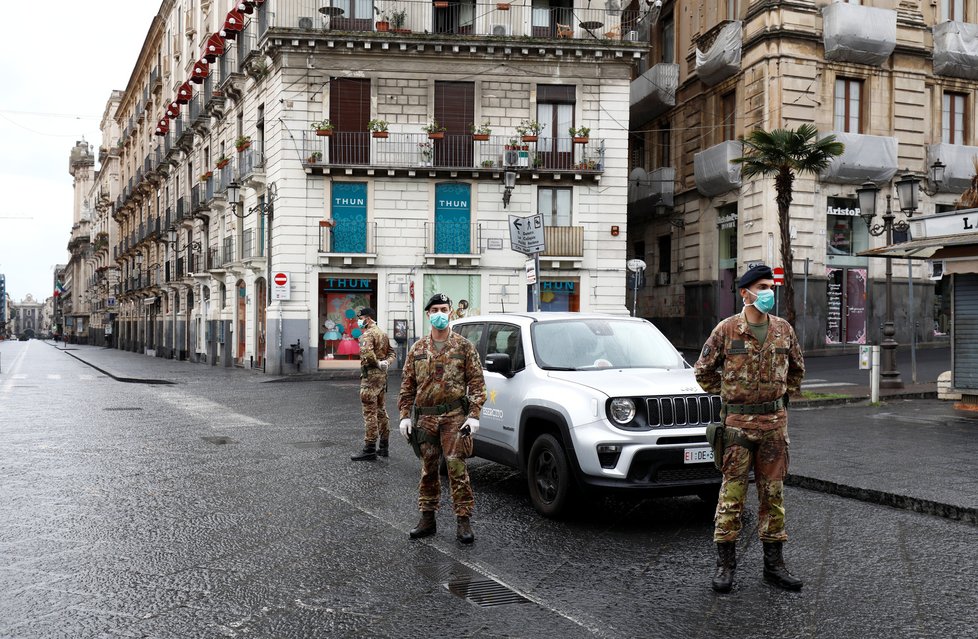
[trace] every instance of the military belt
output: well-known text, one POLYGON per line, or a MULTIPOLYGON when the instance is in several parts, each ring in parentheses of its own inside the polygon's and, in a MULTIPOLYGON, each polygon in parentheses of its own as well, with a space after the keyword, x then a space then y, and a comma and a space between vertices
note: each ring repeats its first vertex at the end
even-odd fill
POLYGON ((466 398, 460 398, 449 402, 428 407, 416 406, 415 409, 416 413, 422 415, 438 415, 445 414, 459 408, 461 408, 467 404, 466 398))
POLYGON ((728 414, 740 414, 753 415, 774 413, 783 408, 784 404, 783 398, 778 398, 777 400, 758 404, 724 404, 728 414))

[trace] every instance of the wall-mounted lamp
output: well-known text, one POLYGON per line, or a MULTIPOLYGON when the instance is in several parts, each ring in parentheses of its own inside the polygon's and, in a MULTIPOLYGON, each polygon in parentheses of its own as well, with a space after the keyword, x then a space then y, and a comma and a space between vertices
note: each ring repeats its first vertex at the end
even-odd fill
POLYGON ((505 171, 503 174, 504 191, 502 199, 504 208, 508 206, 513 188, 515 187, 517 175, 515 171, 505 171))
POLYGON ((270 183, 267 187, 265 197, 263 201, 259 201, 256 205, 241 213, 237 213, 237 207, 240 202, 241 186, 235 182, 231 181, 227 187, 227 199, 231 207, 231 213, 238 217, 243 219, 252 213, 258 212, 262 214, 269 214, 272 210, 273 203, 277 198, 277 188, 274 182, 270 183))

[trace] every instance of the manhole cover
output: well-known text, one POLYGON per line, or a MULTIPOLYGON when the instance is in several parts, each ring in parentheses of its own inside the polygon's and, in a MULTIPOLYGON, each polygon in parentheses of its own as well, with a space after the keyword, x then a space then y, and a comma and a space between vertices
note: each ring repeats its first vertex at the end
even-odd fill
POLYGON ((299 448, 325 448, 333 445, 329 442, 325 441, 308 441, 306 442, 294 442, 290 444, 293 446, 299 448))
POLYGON ((107 407, 103 409, 106 411, 140 411, 144 409, 141 407, 107 407))
POLYGON ((529 603, 529 600, 506 586, 494 580, 486 578, 462 578, 443 584, 451 593, 463 598, 481 607, 493 607, 505 605, 529 603))
POLYGON ((205 436, 201 438, 206 442, 218 445, 224 445, 229 444, 235 442, 231 438, 224 436, 205 436))

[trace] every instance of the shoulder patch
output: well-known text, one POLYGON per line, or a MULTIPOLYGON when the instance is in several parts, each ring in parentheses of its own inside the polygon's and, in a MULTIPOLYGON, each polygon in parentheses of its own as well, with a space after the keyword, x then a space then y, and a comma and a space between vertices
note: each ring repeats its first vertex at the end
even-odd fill
POLYGON ((708 357, 711 352, 711 349, 709 344, 705 344, 703 348, 701 353, 701 357, 704 358, 708 357))

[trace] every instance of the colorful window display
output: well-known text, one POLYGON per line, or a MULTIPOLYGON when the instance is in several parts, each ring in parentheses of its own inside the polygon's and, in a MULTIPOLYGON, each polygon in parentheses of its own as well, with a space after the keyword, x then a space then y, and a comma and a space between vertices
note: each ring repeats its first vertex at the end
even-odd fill
POLYGON ((356 313, 362 308, 370 306, 376 308, 376 296, 377 282, 376 278, 365 278, 322 274, 319 278, 319 294, 320 358, 330 360, 359 360, 359 339, 361 332, 358 327, 356 313))

